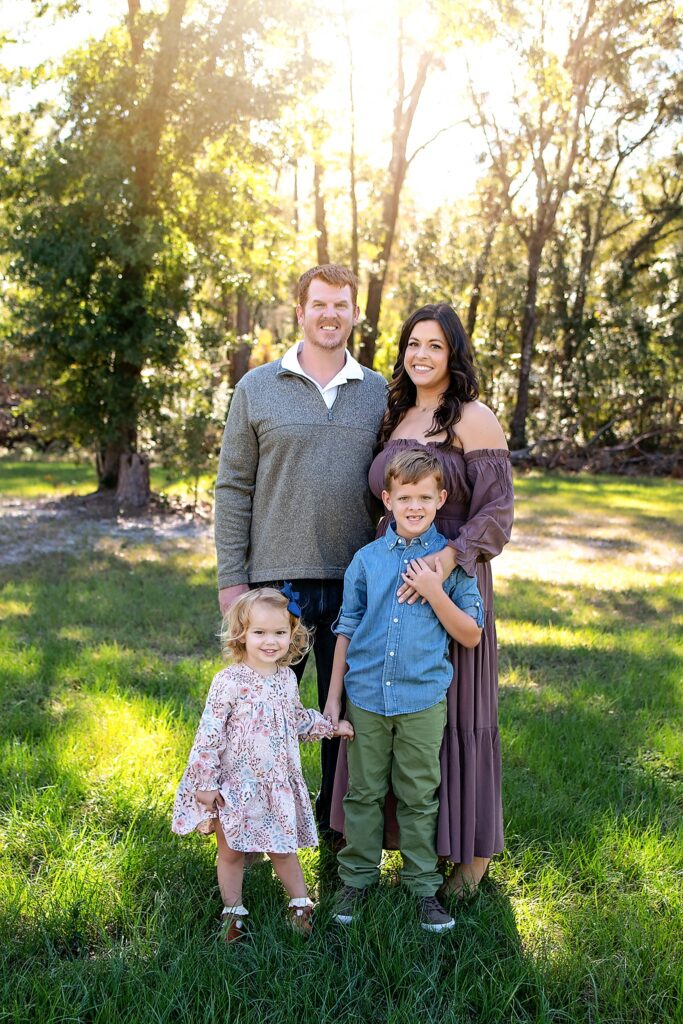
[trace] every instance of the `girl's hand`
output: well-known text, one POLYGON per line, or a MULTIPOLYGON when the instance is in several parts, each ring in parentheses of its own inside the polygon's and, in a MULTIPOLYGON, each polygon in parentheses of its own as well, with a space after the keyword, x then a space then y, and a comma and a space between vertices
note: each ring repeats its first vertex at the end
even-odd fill
POLYGON ((354 730, 352 724, 348 721, 343 719, 338 721, 334 734, 336 736, 350 740, 354 739, 354 730))
POLYGON ((417 594, 428 601, 438 595, 443 589, 444 571, 438 555, 435 559, 435 566, 433 570, 424 559, 420 558, 411 561, 406 570, 402 575, 402 579, 414 589, 417 594))
POLYGON ((197 802, 208 810, 214 812, 225 806, 225 801, 218 789, 204 791, 196 791, 195 795, 197 802))
POLYGON ((337 729, 339 722, 339 718, 341 706, 341 701, 329 697, 328 698, 322 713, 324 717, 329 720, 334 729, 337 729))

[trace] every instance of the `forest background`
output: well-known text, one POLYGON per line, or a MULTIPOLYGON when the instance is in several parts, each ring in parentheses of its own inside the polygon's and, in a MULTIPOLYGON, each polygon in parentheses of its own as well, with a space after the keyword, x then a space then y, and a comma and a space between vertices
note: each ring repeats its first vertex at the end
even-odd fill
MULTIPOLYGON (((503 421, 514 452, 570 452, 576 465, 613 466, 592 457, 596 450, 621 453, 620 465, 637 471, 676 472, 681 402, 683 244, 680 130, 683 103, 680 12, 673 0, 525 0, 477 0, 464 6, 438 0, 306 4, 273 0, 88 3, 35 0, 6 6, 2 16, 3 92, 0 110, 0 284, 1 445, 76 448, 94 454, 100 488, 121 488, 120 472, 136 455, 198 475, 213 468, 231 390, 249 366, 277 357, 297 336, 293 310, 298 273, 317 262, 345 262, 360 275, 362 318, 351 343, 360 360, 390 376, 400 321, 417 305, 442 298, 455 304, 471 337, 484 397, 503 421)), ((145 501, 145 479, 139 478, 127 496, 145 501)))

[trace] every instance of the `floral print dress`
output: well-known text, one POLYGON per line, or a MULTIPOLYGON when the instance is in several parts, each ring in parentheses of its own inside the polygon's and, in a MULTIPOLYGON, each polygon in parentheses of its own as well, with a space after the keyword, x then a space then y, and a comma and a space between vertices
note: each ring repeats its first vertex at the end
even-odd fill
POLYGON ((332 725, 318 712, 301 706, 295 674, 290 668, 280 668, 274 675, 264 676, 242 663, 220 670, 213 679, 185 772, 179 785, 174 804, 172 830, 179 834, 214 832, 217 817, 228 844, 233 850, 286 853, 317 845, 317 834, 310 799, 301 768, 298 740, 315 740, 332 737, 332 725), (196 791, 219 789, 226 806, 211 812, 196 801, 196 791))

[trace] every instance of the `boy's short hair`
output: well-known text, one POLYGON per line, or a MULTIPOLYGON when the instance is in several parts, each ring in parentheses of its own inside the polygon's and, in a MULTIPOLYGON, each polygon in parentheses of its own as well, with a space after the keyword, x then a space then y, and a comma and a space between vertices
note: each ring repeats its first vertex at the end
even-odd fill
POLYGON ((298 304, 303 310, 307 300, 311 281, 319 278, 328 284, 342 288, 348 285, 351 291, 353 307, 357 306, 358 280, 352 271, 345 267, 337 264, 324 264, 312 268, 300 276, 298 284, 298 304))
POLYGON ((384 489, 389 492, 393 481, 402 484, 415 484, 427 476, 434 476, 439 490, 444 489, 444 474, 442 465, 436 455, 425 448, 404 450, 391 458, 386 465, 384 477, 384 489))

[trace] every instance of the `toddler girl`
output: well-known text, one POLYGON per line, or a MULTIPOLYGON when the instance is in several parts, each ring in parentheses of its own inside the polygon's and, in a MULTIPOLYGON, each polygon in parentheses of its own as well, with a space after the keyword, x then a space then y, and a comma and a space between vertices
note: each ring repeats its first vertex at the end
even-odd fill
POLYGON ((340 720, 336 730, 319 712, 302 708, 296 678, 289 665, 301 659, 309 647, 309 635, 300 620, 300 609, 290 585, 285 583, 284 592, 268 587, 250 591, 236 600, 224 618, 222 636, 224 653, 232 655, 233 664, 217 673, 212 682, 189 759, 175 799, 172 828, 177 834, 216 832, 218 848, 217 875, 224 908, 222 912, 225 941, 232 941, 244 935, 244 920, 248 913, 241 900, 245 852, 265 851, 290 898, 289 911, 292 926, 305 936, 311 932, 313 904, 309 899, 296 849, 318 845, 310 799, 301 769, 298 739, 313 740, 335 736, 354 737, 350 722, 340 720))

